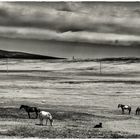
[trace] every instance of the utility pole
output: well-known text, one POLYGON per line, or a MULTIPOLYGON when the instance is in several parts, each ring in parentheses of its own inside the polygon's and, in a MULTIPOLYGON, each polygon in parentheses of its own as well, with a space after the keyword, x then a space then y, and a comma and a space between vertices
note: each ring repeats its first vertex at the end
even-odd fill
POLYGON ((8 76, 8 59, 7 57, 6 61, 7 73, 8 76))
POLYGON ((73 60, 75 60, 75 59, 73 55, 73 60))
POLYGON ((102 71, 101 66, 101 59, 100 61, 100 74, 102 74, 102 72, 101 69, 102 71))

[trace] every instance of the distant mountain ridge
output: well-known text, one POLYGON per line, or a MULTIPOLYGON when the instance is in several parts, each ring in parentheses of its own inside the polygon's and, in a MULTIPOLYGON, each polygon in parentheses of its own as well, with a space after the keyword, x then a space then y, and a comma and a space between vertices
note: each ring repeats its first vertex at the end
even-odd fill
POLYGON ((0 58, 8 58, 23 59, 65 59, 63 58, 49 56, 40 55, 27 53, 22 52, 10 51, 0 50, 0 58))

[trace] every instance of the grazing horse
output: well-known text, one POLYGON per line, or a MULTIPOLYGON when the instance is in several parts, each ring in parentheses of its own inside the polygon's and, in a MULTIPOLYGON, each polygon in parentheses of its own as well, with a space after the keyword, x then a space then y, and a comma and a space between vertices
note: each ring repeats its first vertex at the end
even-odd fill
POLYGON ((49 119, 50 122, 51 127, 52 125, 53 119, 52 115, 48 112, 44 111, 40 111, 39 114, 40 125, 43 125, 43 120, 46 119, 46 126, 49 119))
POLYGON ((102 123, 100 123, 96 125, 95 124, 94 128, 102 128, 102 123))
POLYGON ((36 119, 38 116, 38 109, 36 107, 32 107, 25 105, 21 105, 20 108, 21 111, 22 107, 28 114, 29 118, 32 118, 30 116, 30 112, 35 112, 36 114, 36 119))
POLYGON ((137 107, 136 111, 136 115, 139 115, 140 113, 140 107, 137 107))
POLYGON ((121 108, 122 110, 122 114, 124 114, 124 110, 128 110, 130 115, 131 110, 131 107, 127 105, 119 104, 118 103, 118 108, 121 108))

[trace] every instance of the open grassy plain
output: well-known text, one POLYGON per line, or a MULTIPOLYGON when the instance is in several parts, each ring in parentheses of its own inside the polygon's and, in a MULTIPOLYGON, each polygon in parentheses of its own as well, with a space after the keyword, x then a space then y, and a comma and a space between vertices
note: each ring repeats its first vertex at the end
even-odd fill
MULTIPOLYGON (((0 62, 0 138, 21 138, 25 137, 50 138, 140 138, 140 116, 135 116, 135 110, 137 106, 140 106, 140 62, 118 61, 105 61, 101 63, 101 74, 100 71, 100 63, 95 61, 78 61, 56 60, 24 60, 8 59, 8 71, 7 73, 6 59, 1 59, 0 62), (47 126, 39 126, 39 119, 28 119, 27 113, 24 111, 19 111, 20 104, 25 104, 31 106, 36 106, 43 110, 49 111, 54 117, 54 123, 53 127, 47 126), (120 103, 132 106, 132 111, 131 115, 125 114, 121 114, 121 110, 116 107, 120 103), (104 123, 102 129, 97 129, 93 128, 95 124, 100 122, 104 123)), ((31 117, 35 117, 33 113, 31 117)))

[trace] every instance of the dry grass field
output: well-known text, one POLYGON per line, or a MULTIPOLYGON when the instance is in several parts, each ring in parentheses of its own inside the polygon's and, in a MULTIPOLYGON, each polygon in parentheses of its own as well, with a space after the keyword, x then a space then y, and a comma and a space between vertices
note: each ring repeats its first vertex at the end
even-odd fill
MULTIPOLYGON (((46 138, 140 138, 140 124, 139 126, 140 116, 134 114, 137 106, 140 106, 140 62, 118 61, 105 61, 101 64, 102 72, 100 75, 100 63, 93 61, 76 61, 78 62, 63 60, 22 60, 8 59, 8 73, 6 70, 6 60, 1 58, 0 63, 0 138, 23 138, 27 137, 46 138), (36 106, 43 110, 49 111, 54 116, 54 123, 52 127, 48 126, 39 126, 39 119, 28 119, 27 113, 23 110, 19 110, 20 104, 25 104, 31 106, 36 106), (129 116, 128 113, 122 114, 120 109, 116 108, 119 103, 126 104, 132 106, 132 112, 129 116), (103 128, 99 129, 92 128, 98 123, 103 122, 103 128)), ((35 114, 32 114, 32 118, 34 118, 35 114)))

